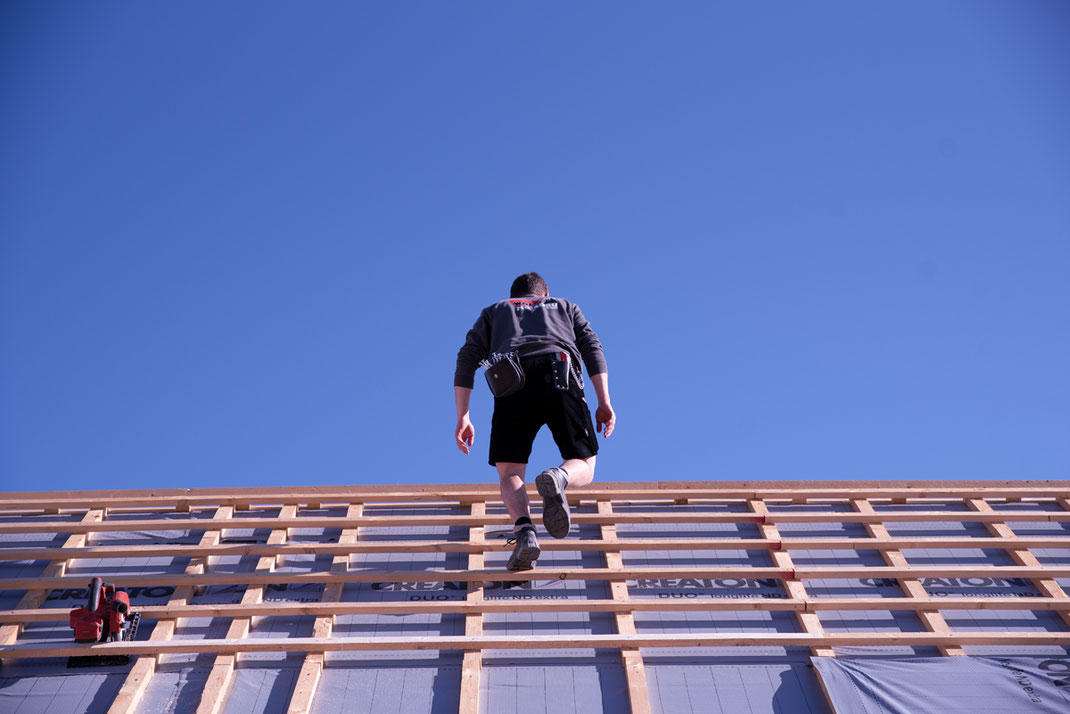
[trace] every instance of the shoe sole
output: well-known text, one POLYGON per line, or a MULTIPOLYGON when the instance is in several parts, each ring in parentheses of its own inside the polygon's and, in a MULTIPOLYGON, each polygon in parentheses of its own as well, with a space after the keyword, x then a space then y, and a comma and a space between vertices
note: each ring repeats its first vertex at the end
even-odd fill
POLYGON ((507 570, 512 571, 521 571, 534 569, 534 562, 538 559, 541 554, 541 549, 536 545, 532 547, 522 549, 518 552, 514 552, 507 564, 507 570))
POLYGON ((570 530, 570 512, 564 493, 558 488, 557 479, 545 472, 536 477, 537 492, 543 497, 543 524, 549 534, 555 538, 563 538, 567 536, 570 530))

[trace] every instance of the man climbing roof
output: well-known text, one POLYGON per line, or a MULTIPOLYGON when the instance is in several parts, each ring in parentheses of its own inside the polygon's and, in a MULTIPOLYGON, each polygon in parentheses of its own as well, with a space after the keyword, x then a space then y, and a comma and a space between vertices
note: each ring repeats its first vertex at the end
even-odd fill
POLYGON ((484 309, 458 352, 455 376, 455 396, 457 409, 456 444, 463 453, 470 454, 475 432, 469 416, 469 406, 476 368, 482 363, 492 376, 502 376, 500 383, 509 385, 504 393, 496 393, 489 449, 489 463, 497 468, 502 498, 514 524, 515 547, 506 567, 510 570, 531 570, 540 551, 524 485, 526 466, 536 434, 544 423, 549 426, 563 460, 561 466, 548 468, 534 479, 543 502, 543 524, 552 537, 564 538, 570 530, 570 513, 564 490, 586 486, 593 480, 598 445, 590 412, 584 397, 580 359, 587 368, 599 402, 595 413, 598 429, 608 438, 615 427, 615 414, 610 402, 607 368, 600 341, 578 306, 562 298, 550 297, 544 278, 533 272, 518 276, 511 286, 510 297, 484 309))

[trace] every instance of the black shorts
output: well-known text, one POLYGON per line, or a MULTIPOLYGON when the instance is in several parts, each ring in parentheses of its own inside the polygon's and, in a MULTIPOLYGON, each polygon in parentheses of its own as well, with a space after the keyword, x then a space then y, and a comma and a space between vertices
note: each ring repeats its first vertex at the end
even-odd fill
POLYGON ((552 361, 547 358, 530 358, 522 361, 525 374, 525 386, 518 392, 507 397, 495 399, 488 462, 493 466, 498 462, 527 463, 535 436, 543 424, 548 424, 563 459, 586 459, 598 453, 596 433, 583 391, 573 377, 567 390, 557 389, 552 378, 552 361))

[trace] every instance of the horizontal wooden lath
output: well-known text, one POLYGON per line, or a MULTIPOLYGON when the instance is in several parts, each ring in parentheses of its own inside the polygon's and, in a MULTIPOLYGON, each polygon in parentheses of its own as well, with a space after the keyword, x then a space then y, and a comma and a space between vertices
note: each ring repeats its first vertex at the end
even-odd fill
MULTIPOLYGON (((137 606, 144 619, 220 617, 280 617, 391 614, 396 615, 465 614, 471 613, 494 614, 564 612, 731 612, 739 611, 802 612, 833 611, 913 611, 930 609, 949 610, 1070 611, 1070 600, 1036 597, 915 599, 902 597, 794 599, 755 596, 746 598, 692 599, 633 598, 627 600, 573 599, 518 600, 507 597, 473 602, 462 600, 355 602, 313 602, 267 601, 256 604, 229 603, 174 606, 162 605, 137 606)), ((67 622, 69 610, 56 607, 18 610, 0 610, 0 622, 67 622)))
MULTIPOLYGON (((969 498, 1053 499, 1070 495, 1070 481, 1026 481, 708 481, 602 482, 569 494, 570 499, 596 500, 606 498, 619 502, 634 499, 675 500, 680 498, 730 500, 763 499, 769 501, 805 499, 850 499, 862 492, 870 500, 909 498, 969 498)), ((448 485, 370 486, 234 487, 226 488, 0 492, 0 509, 158 506, 168 504, 186 507, 197 505, 265 505, 379 503, 466 503, 498 499, 495 484, 452 484, 448 485)))
MULTIPOLYGON (((990 537, 950 537, 848 538, 802 537, 777 540, 760 538, 624 539, 609 543, 601 540, 585 539, 546 540, 540 543, 541 550, 551 552, 681 550, 693 551, 788 550, 886 550, 935 548, 954 549, 1037 548, 1066 548, 1066 536, 1010 538, 990 537)), ((384 554, 401 552, 424 553, 477 553, 507 550, 504 537, 490 542, 448 541, 400 541, 347 543, 297 543, 274 545, 266 544, 166 545, 168 557, 274 555, 307 555, 384 554)), ((159 556, 160 546, 129 546, 113 545, 76 548, 0 548, 0 560, 102 559, 159 556)))
MULTIPOLYGON (((778 511, 763 515, 744 513, 685 512, 621 512, 608 515, 593 513, 574 513, 571 520, 576 524, 616 525, 627 524, 710 524, 765 523, 780 524, 803 523, 876 523, 905 522, 914 523, 937 522, 941 523, 1046 522, 1070 522, 1070 511, 965 512, 955 511, 892 511, 871 513, 829 512, 792 512, 778 511)), ((255 518, 234 518, 227 526, 232 529, 418 527, 481 526, 490 525, 509 526, 513 523, 507 514, 481 516, 447 515, 339 517, 255 518)), ((202 531, 213 526, 208 519, 169 519, 103 521, 94 523, 70 521, 39 521, 0 523, 0 534, 25 533, 79 533, 184 530, 202 531)))
MULTIPOLYGON (((17 645, 3 648, 0 652, 6 659, 116 654, 147 655, 197 653, 386 651, 391 650, 437 651, 448 650, 619 648, 626 647, 761 647, 864 646, 873 644, 871 633, 827 633, 819 635, 804 633, 712 633, 698 634, 681 634, 546 636, 536 635, 491 636, 357 637, 305 638, 262 638, 147 641, 82 645, 17 645)), ((963 646, 999 645, 1022 646, 1067 645, 1067 636, 1060 633, 1014 632, 982 633, 909 633, 887 632, 881 646, 934 646, 952 644, 963 646)))
MULTIPOLYGON (((199 575, 146 573, 129 575, 109 575, 106 579, 118 587, 198 585, 247 585, 351 583, 543 581, 611 581, 669 579, 774 579, 831 580, 849 578, 1061 578, 1070 577, 1070 566, 964 566, 950 565, 901 567, 883 566, 844 566, 786 568, 751 566, 713 567, 708 566, 607 568, 546 568, 516 572, 500 570, 370 570, 342 572, 322 571, 318 572, 224 573, 199 575)), ((5 589, 19 590, 40 587, 55 589, 86 587, 86 576, 69 575, 63 577, 41 578, 13 578, 0 580, 5 589)))

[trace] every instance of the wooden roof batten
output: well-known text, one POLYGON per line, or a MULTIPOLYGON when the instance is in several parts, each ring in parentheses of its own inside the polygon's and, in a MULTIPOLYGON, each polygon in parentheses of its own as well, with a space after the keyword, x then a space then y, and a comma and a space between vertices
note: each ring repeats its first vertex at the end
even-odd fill
POLYGON ((944 655, 963 655, 974 645, 1070 647, 1070 597, 1055 579, 1070 577, 1070 565, 1046 565, 1030 548, 1070 549, 1070 531, 1055 529, 1051 535, 1018 535, 1020 523, 1070 523, 1070 481, 670 482, 604 483, 568 493, 576 524, 593 527, 594 538, 544 539, 544 552, 593 551, 601 554, 604 566, 546 567, 518 574, 487 567, 485 556, 508 549, 504 541, 487 538, 486 527, 510 525, 499 506, 496 485, 333 486, 0 493, 0 533, 65 535, 55 547, 0 547, 0 561, 48 562, 40 577, 0 577, 0 590, 26 590, 17 607, 0 611, 0 660, 122 652, 137 657, 109 712, 136 712, 162 655, 192 652, 216 656, 197 710, 210 714, 223 710, 242 653, 272 651, 306 653, 288 706, 291 712, 310 711, 330 652, 384 650, 450 650, 463 652, 458 711, 478 712, 484 651, 498 649, 612 648, 620 651, 632 713, 651 711, 642 652, 647 648, 750 646, 808 647, 815 656, 836 656, 835 647, 934 646, 944 655), (155 623, 148 640, 91 645, 18 641, 26 623, 64 621, 67 610, 42 607, 51 588, 85 588, 85 577, 68 575, 69 563, 98 558, 103 576, 121 586, 175 586, 167 605, 137 606, 145 626, 155 623), (717 612, 721 611, 793 612, 798 631, 666 634, 642 631, 634 612, 717 612), (785 597, 693 600, 636 597, 628 591, 629 580, 677 578, 762 578, 778 581, 785 597), (610 612, 616 634, 496 637, 484 634, 483 617, 528 612, 610 612), (332 629, 335 616, 456 614, 464 617, 464 636, 340 637, 332 629), (940 612, 966 609, 1053 612, 1067 628, 1065 632, 955 631, 940 612), (466 582, 463 599, 402 602, 355 602, 342 599, 345 583, 398 582, 466 582), (500 601, 484 598, 484 583, 556 580, 605 581, 609 598, 500 601), (937 577, 1029 579, 1041 596, 1005 598, 933 598, 922 581, 937 577), (691 550, 768 551, 767 565, 638 567, 627 564, 628 553, 691 550), (853 610, 900 610, 916 613, 924 632, 828 632, 820 615, 853 610), (354 556, 450 552, 468 554, 461 569, 395 570, 354 566, 354 556), (884 578, 898 583, 903 597, 815 597, 807 588, 808 581, 841 578, 884 578), (712 537, 620 537, 620 524, 680 524, 744 526, 760 536, 712 537), (1003 550, 1014 565, 913 565, 903 551, 924 548, 1003 550), (91 542, 98 532, 179 530, 201 534, 197 545, 116 546, 91 542), (792 560, 791 551, 817 550, 878 551, 883 565, 806 566, 792 560), (365 528, 406 528, 415 524, 467 528, 466 540, 408 537, 403 541, 362 540, 365 528), (148 557, 192 558, 183 573, 127 575, 106 572, 112 559, 148 557), (253 618, 298 615, 315 618, 310 637, 249 637, 253 618), (886 523, 980 523, 986 535, 896 536, 886 523), (219 639, 173 638, 182 618, 232 617, 226 638, 219 639), (319 602, 263 602, 264 587, 285 583, 314 583, 326 586, 319 602), (858 523, 866 537, 784 536, 785 525, 858 523), (211 584, 246 586, 240 603, 194 604, 196 589, 211 584), (330 555, 330 569, 299 572, 274 570, 289 556, 330 555), (214 560, 228 556, 257 556, 255 572, 221 572, 214 560), (272 532, 266 543, 226 543, 226 530, 260 528, 272 532), (400 504, 410 509, 454 507, 455 515, 383 515, 382 507, 400 504), (292 528, 324 529, 324 542, 292 541, 292 528), (696 504, 729 504, 724 511, 694 510, 696 504), (273 518, 251 512, 266 508, 279 511, 273 518), (807 504, 804 510, 780 504, 807 504))
MULTIPOLYGON (((297 504, 334 505, 354 503, 435 502, 466 503, 498 499, 495 484, 444 484, 438 485, 386 486, 353 485, 343 486, 255 487, 0 492, 0 509, 9 510, 25 507, 47 509, 66 508, 155 506, 164 503, 187 509, 195 505, 218 506, 282 505, 297 504)), ((582 491, 592 501, 604 495, 614 501, 645 498, 674 500, 679 498, 790 500, 801 497, 811 499, 826 498, 847 500, 858 495, 858 485, 865 485, 867 499, 966 497, 970 495, 986 498, 1037 499, 1049 500, 1070 493, 1070 481, 1021 480, 961 481, 888 480, 877 482, 855 481, 700 481, 598 482, 582 491)))

